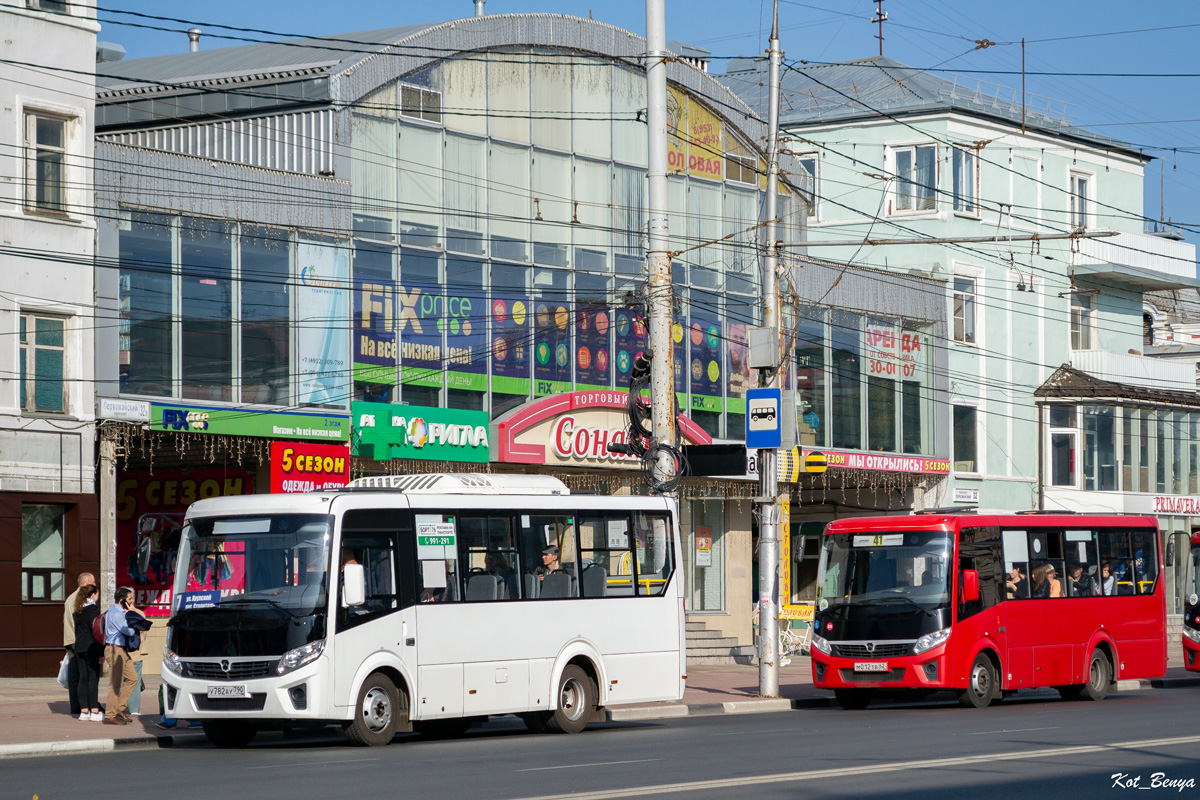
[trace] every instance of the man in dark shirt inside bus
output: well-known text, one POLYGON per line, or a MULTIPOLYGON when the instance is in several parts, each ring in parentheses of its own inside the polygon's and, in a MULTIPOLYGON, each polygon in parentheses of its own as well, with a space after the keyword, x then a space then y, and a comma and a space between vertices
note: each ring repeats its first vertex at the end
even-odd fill
POLYGON ((1098 594, 1096 583, 1092 577, 1083 573, 1083 566, 1080 562, 1072 561, 1068 566, 1068 596, 1092 596, 1098 594))

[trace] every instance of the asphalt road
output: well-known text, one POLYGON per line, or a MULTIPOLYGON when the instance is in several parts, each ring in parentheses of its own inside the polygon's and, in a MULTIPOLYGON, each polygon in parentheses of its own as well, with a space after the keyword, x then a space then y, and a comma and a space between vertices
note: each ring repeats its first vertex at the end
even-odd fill
POLYGON ((1173 796, 1200 796, 1200 688, 1123 693, 1099 703, 1064 702, 1050 696, 1010 700, 985 710, 963 709, 947 701, 879 706, 855 713, 832 709, 595 725, 576 736, 530 735, 514 718, 499 718, 457 740, 435 741, 405 735, 386 748, 351 748, 334 736, 283 739, 266 735, 246 750, 218 750, 202 745, 160 750, 4 761, 0 767, 0 797, 55 799, 99 792, 121 796, 205 800, 387 797, 453 799, 596 798, 655 797, 706 800, 730 798, 929 798, 934 791, 940 796, 1035 798, 1124 795, 1141 789, 1173 796), (1185 786, 1153 786, 1157 781, 1181 781, 1185 786))

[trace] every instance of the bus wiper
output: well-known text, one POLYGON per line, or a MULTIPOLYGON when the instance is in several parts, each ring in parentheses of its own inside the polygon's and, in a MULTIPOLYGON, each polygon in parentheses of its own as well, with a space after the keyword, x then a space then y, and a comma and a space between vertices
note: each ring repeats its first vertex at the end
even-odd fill
POLYGON ((299 615, 273 599, 258 597, 236 597, 221 602, 219 607, 232 607, 241 604, 268 604, 273 608, 282 612, 298 623, 303 620, 303 616, 299 615))
POLYGON ((878 602, 902 601, 909 604, 928 615, 932 616, 932 611, 906 596, 902 595, 889 595, 889 596, 878 598, 878 602))

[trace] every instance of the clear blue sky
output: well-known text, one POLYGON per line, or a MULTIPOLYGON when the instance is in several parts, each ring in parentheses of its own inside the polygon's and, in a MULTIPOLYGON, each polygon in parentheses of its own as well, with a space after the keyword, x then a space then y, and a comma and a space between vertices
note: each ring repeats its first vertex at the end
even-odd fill
MULTIPOLYGON (((1047 73, 1200 73, 1200 5, 1180 0, 1152 0, 1140 3, 1112 0, 1009 0, 1003 3, 965 3, 952 0, 885 0, 884 54, 914 67, 1014 71, 1018 74, 976 75, 972 77, 1020 90, 1021 38, 1026 38, 1026 70, 1047 73), (1170 29, 1068 39, 1063 38, 1162 27, 1170 29), (975 39, 998 43, 985 49, 975 49, 975 39)), ((1068 121, 1134 144, 1164 160, 1165 216, 1200 229, 1200 78, 1133 77, 1129 78, 1029 75, 1026 90, 1068 104, 1068 121), (1192 148, 1175 155, 1170 148, 1192 148)), ((116 13, 120 9, 183 19, 203 26, 214 23, 307 35, 318 35, 438 21, 474 14, 472 0, 318 2, 314 0, 167 2, 144 0, 100 0, 101 40, 123 44, 130 58, 186 51, 185 24, 141 19, 116 13), (119 22, 167 27, 174 32, 135 28, 119 22)), ((870 56, 878 53, 873 0, 780 0, 781 37, 787 60, 836 61, 870 56)), ((766 48, 771 0, 667 0, 667 37, 706 47, 717 57, 754 54, 766 48)), ((542 12, 589 16, 644 35, 645 17, 643 0, 487 0, 488 14, 542 12)), ((1145 214, 1158 219, 1160 161, 1146 167, 1145 214)), ((206 36, 201 46, 211 48, 237 43, 206 36)), ((711 72, 724 72, 724 61, 714 61, 711 72)), ((1187 234, 1190 241, 1200 240, 1200 234, 1187 234)))

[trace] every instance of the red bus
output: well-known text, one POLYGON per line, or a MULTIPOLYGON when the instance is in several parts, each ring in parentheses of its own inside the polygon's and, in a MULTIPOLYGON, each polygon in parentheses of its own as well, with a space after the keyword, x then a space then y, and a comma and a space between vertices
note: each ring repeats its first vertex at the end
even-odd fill
POLYGON ((832 690, 843 709, 866 708, 874 694, 902 690, 955 690, 964 706, 984 707, 1010 693, 1036 687, 1055 687, 1066 698, 1102 700, 1115 680, 1162 677, 1167 660, 1165 599, 1157 524, 1153 517, 1028 513, 993 515, 936 511, 905 516, 853 518, 832 522, 826 528, 821 559, 820 593, 811 650, 814 685, 832 690))
POLYGON ((1186 593, 1184 599, 1184 613, 1182 627, 1182 641, 1185 669, 1192 671, 1200 671, 1200 532, 1191 535, 1189 553, 1184 584, 1186 593))

